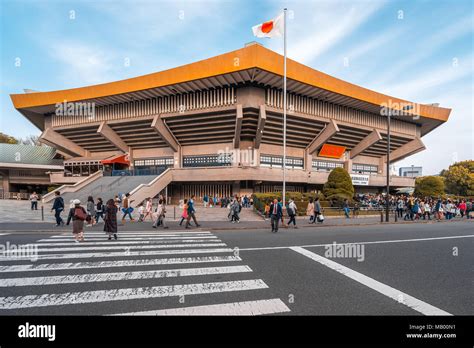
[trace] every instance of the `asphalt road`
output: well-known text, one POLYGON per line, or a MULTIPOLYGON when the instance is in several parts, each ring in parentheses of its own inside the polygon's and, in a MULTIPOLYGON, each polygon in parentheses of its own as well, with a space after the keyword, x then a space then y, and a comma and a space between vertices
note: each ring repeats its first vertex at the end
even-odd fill
POLYGON ((474 221, 457 221, 449 223, 421 223, 357 226, 310 227, 298 229, 282 229, 275 235, 267 229, 245 230, 151 230, 120 232, 118 241, 108 241, 98 229, 86 233, 86 242, 80 245, 73 242, 70 232, 11 233, 0 235, 0 245, 10 248, 31 243, 31 249, 23 250, 23 256, 0 254, 0 315, 37 314, 57 315, 126 314, 265 314, 288 315, 474 315, 473 267, 474 263, 474 221))

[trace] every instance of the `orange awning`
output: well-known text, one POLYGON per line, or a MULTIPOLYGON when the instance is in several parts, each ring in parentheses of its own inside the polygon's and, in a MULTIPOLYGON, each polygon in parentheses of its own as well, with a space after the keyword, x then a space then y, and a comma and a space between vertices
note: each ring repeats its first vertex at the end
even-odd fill
POLYGON ((102 164, 112 164, 116 163, 121 164, 130 165, 129 157, 128 154, 124 154, 122 155, 114 156, 114 157, 107 159, 101 161, 102 164))

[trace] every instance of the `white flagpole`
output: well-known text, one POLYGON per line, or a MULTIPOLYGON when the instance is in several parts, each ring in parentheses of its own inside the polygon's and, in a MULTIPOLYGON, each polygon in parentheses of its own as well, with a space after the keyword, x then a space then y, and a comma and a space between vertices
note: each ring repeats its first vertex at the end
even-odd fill
POLYGON ((284 8, 284 54, 283 89, 283 187, 282 198, 283 210, 286 206, 285 204, 286 198, 286 124, 287 102, 287 49, 286 38, 287 30, 286 26, 287 8, 284 8))

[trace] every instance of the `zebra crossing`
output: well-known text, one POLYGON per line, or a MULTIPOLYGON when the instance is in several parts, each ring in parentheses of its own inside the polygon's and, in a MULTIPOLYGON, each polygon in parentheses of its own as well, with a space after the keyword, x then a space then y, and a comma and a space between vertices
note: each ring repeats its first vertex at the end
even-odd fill
POLYGON ((103 232, 86 232, 84 243, 75 243, 70 234, 61 234, 38 240, 34 245, 36 252, 34 260, 28 255, 19 254, 15 255, 5 254, 0 256, 0 315, 91 315, 250 315, 275 314, 291 311, 282 300, 272 295, 268 285, 261 279, 252 275, 253 270, 245 263, 237 252, 209 231, 170 231, 162 232, 138 231, 120 233, 118 240, 108 240, 103 232))

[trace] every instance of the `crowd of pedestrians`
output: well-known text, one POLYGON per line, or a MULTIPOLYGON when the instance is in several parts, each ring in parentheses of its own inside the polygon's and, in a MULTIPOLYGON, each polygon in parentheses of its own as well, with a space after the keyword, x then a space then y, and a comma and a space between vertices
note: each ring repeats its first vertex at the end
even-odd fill
MULTIPOLYGON (((110 239, 117 239, 117 219, 121 214, 121 224, 125 225, 127 218, 131 222, 135 221, 132 214, 134 210, 129 194, 117 195, 105 204, 101 198, 88 197, 83 207, 78 199, 70 201, 69 211, 66 224, 73 223, 73 232, 76 242, 84 241, 84 226, 90 227, 99 224, 103 219, 104 231, 110 239)), ((455 218, 474 218, 474 209, 473 200, 455 199, 445 199, 428 197, 422 198, 405 195, 390 196, 389 203, 391 210, 401 219, 405 221, 428 220, 451 220, 455 218)), ((285 211, 288 218, 287 226, 297 228, 297 222, 298 208, 293 198, 289 198, 284 210, 281 199, 277 198, 272 201, 267 201, 264 208, 264 219, 270 219, 272 232, 277 233, 280 223, 284 223, 284 217, 285 211)), ((159 194, 156 207, 150 197, 137 206, 138 216, 138 222, 143 223, 150 221, 153 228, 169 229, 166 220, 167 211, 165 198, 159 194)), ((232 197, 212 197, 205 195, 202 200, 204 208, 219 206, 229 209, 228 220, 232 223, 241 223, 240 214, 243 208, 249 208, 253 206, 253 199, 246 196, 240 197, 236 195, 232 197)), ((355 197, 352 208, 347 198, 343 201, 342 210, 346 218, 350 218, 351 209, 380 209, 385 207, 386 201, 384 196, 380 195, 364 195, 355 197)), ((200 227, 196 217, 196 198, 194 194, 188 199, 181 200, 179 206, 182 210, 180 225, 185 224, 185 228, 200 227)), ((323 210, 319 197, 309 200, 306 209, 306 214, 309 219, 309 224, 323 223, 324 219, 323 210)), ((65 208, 65 203, 58 190, 52 205, 56 221, 56 226, 61 226, 65 224, 60 215, 65 208)), ((38 196, 34 192, 30 197, 32 211, 37 209, 38 196)))

